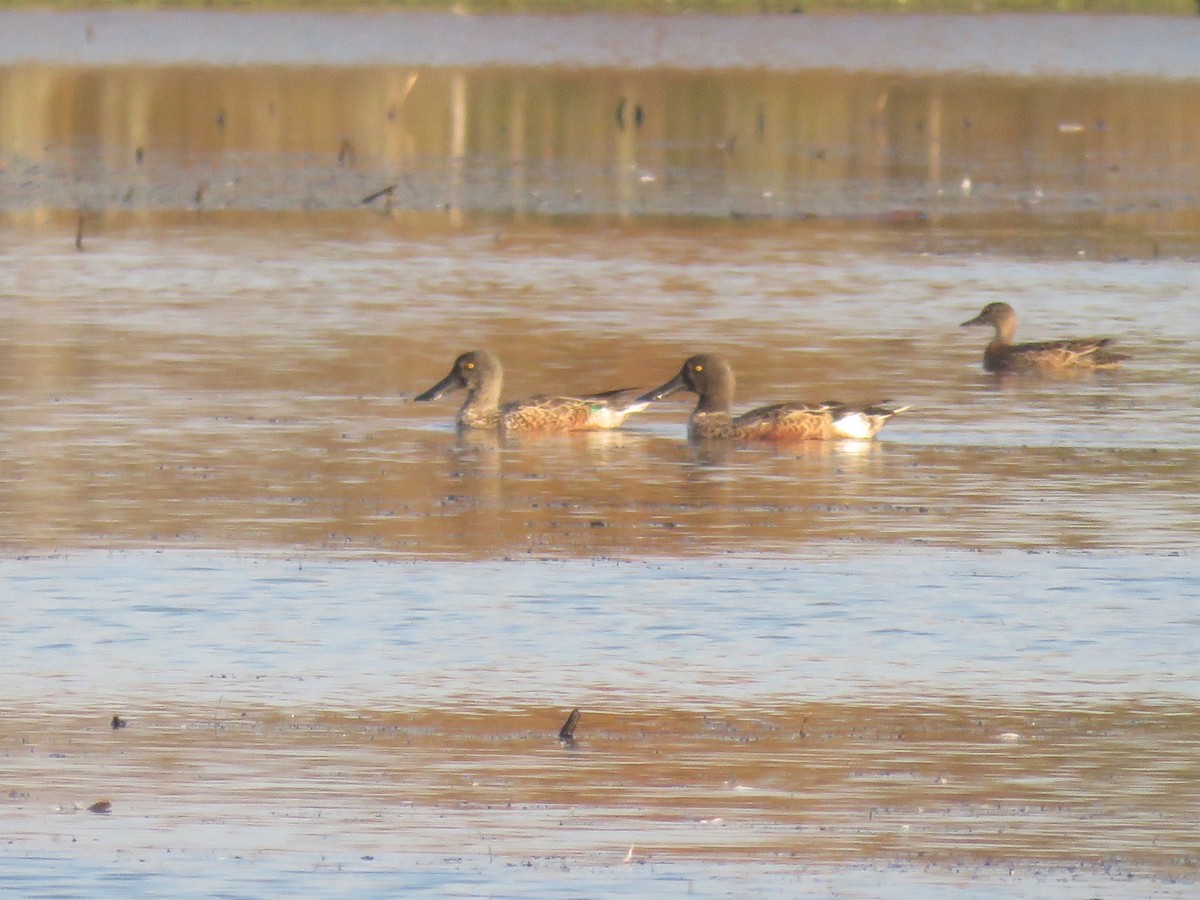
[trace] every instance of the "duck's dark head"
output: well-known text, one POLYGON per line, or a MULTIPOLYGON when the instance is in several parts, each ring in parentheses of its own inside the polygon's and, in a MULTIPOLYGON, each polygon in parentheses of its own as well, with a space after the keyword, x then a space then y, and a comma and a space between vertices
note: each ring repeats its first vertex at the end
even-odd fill
POLYGON ((651 401, 661 399, 684 389, 697 394, 700 398, 697 408, 697 412, 726 411, 731 407, 735 383, 733 372, 727 363, 720 357, 714 354, 697 354, 687 359, 677 374, 669 381, 642 396, 638 401, 651 401))
POLYGON ((502 377, 502 367, 497 357, 488 351, 478 350, 461 354, 455 361, 451 370, 444 378, 428 390, 414 398, 415 401, 432 401, 456 390, 465 389, 472 393, 478 393, 483 386, 498 385, 502 377))

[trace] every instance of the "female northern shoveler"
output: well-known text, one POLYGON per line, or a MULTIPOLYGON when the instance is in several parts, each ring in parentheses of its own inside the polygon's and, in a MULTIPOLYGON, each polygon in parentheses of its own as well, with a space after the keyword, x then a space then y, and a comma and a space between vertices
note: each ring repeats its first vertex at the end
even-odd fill
POLYGON ((1113 342, 1108 338, 1073 339, 1014 344, 1012 340, 1017 326, 1017 317, 1011 306, 1004 302, 993 302, 986 305, 977 317, 962 323, 961 327, 976 326, 992 326, 996 332, 984 351, 984 367, 986 371, 999 374, 1032 373, 1051 374, 1057 372, 1109 370, 1119 367, 1128 356, 1103 349, 1113 342))
POLYGON ((433 401, 454 390, 467 389, 467 397, 457 416, 458 429, 503 429, 507 431, 531 431, 554 432, 613 429, 619 427, 627 416, 646 407, 649 402, 633 399, 638 389, 628 388, 580 397, 539 395, 525 400, 500 405, 503 370, 498 358, 488 351, 473 351, 459 355, 448 375, 428 390, 416 397, 414 401, 433 401))
POLYGON ((693 440, 717 438, 788 441, 843 439, 865 440, 874 437, 889 419, 911 407, 893 407, 883 404, 864 407, 852 406, 833 401, 816 404, 786 403, 756 408, 733 418, 731 411, 735 382, 732 370, 722 358, 711 354, 699 354, 688 358, 676 376, 658 388, 640 397, 639 401, 655 401, 681 390, 688 390, 700 396, 689 420, 688 436, 693 440))

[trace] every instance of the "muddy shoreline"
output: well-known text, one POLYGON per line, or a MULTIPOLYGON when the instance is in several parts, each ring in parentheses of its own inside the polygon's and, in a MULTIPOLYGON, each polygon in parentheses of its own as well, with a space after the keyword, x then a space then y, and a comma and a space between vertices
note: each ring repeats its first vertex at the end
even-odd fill
POLYGON ((388 855, 387 820, 405 820, 407 853, 436 852, 452 840, 468 851, 483 840, 507 856, 537 855, 539 844, 578 863, 632 844, 639 862, 701 859, 777 861, 832 866, 869 863, 953 867, 984 873, 1000 852, 1013 877, 1027 877, 1040 867, 1095 866, 1132 881, 1195 877, 1200 862, 1192 841, 1193 794, 1178 782, 1172 790, 1145 790, 1145 782, 1185 766, 1195 751, 1197 729, 1192 710, 1152 701, 1067 709, 906 703, 902 706, 802 704, 794 708, 688 711, 648 708, 586 709, 573 747, 561 747, 554 736, 566 710, 496 710, 457 704, 444 710, 339 712, 296 708, 179 709, 168 705, 124 710, 126 726, 114 731, 106 716, 11 710, 3 752, 21 757, 10 771, 7 810, 33 832, 97 798, 110 800, 126 854, 152 851, 168 819, 248 823, 268 816, 297 816, 296 841, 321 843, 352 819, 379 819, 354 838, 361 853, 388 855), (444 822, 424 841, 415 820, 439 821, 449 810, 482 828, 482 837, 444 822), (554 838, 541 820, 545 815, 570 818, 570 830, 554 838))

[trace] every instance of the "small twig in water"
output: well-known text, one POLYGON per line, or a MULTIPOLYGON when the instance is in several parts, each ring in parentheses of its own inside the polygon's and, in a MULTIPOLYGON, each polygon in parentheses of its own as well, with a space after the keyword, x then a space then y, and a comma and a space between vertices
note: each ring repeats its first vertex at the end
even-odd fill
POLYGON ((367 205, 382 197, 386 197, 389 204, 399 183, 396 182, 381 189, 365 197, 360 201, 360 205, 367 205))
POLYGON ((558 736, 560 743, 567 747, 573 747, 575 743, 574 733, 582 712, 578 708, 574 708, 561 728, 558 736))

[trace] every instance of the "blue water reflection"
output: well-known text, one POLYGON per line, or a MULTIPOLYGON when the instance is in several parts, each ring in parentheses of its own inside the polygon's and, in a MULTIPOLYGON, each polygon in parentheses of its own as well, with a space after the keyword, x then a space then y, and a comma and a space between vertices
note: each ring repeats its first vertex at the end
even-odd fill
POLYGON ((1190 558, 1174 555, 966 552, 834 545, 796 556, 694 560, 617 560, 448 563, 172 552, 77 553, 65 557, 0 560, 0 591, 18 601, 4 612, 7 649, 0 666, 17 699, 70 707, 81 702, 124 709, 157 702, 307 704, 329 707, 434 707, 463 700, 490 705, 609 705, 617 695, 630 705, 757 705, 837 698, 903 696, 1046 697, 1197 694, 1200 579, 1190 558))

